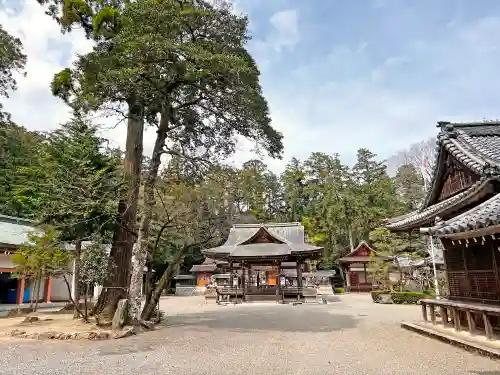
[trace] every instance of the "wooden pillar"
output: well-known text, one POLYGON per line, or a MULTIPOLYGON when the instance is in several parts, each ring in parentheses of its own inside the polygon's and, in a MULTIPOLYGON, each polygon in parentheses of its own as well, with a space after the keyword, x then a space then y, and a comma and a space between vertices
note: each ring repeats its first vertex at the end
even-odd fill
POLYGON ((351 282, 350 275, 349 266, 347 266, 346 271, 346 284, 347 282, 346 288, 347 286, 346 291, 349 292, 350 292, 351 286, 351 282))
POLYGON ((363 263, 364 275, 365 280, 365 284, 367 284, 367 274, 366 263, 363 263))
POLYGON ((245 301, 246 299, 246 267, 245 263, 242 262, 241 265, 241 270, 242 274, 241 278, 242 286, 242 300, 245 301))
POLYGON ((281 261, 278 261, 277 268, 277 277, 278 275, 277 283, 277 302, 279 303, 283 303, 283 295, 281 283, 282 278, 281 275, 281 261))
POLYGON ((297 262, 297 286, 300 288, 302 288, 303 284, 302 277, 302 262, 303 261, 299 260, 297 262))
POLYGON ((446 307, 442 306, 440 306, 440 309, 441 321, 444 327, 446 327, 449 325, 448 320, 448 311, 446 307))
POLYGON ((428 323, 427 311, 427 307, 425 303, 421 303, 422 315, 424 322, 428 323))
POLYGON ((23 304, 24 295, 25 287, 25 278, 23 277, 18 280, 18 283, 16 295, 16 300, 17 304, 23 304))
POLYGON ((467 317, 468 327, 469 332, 471 335, 475 335, 476 331, 476 326, 474 317, 472 315, 471 311, 468 311, 467 309, 466 313, 467 317))
POLYGON ((493 328, 490 320, 488 315, 484 312, 482 314, 485 331, 487 339, 489 340, 493 339, 493 328))
POLYGON ((460 317, 459 310, 455 308, 452 308, 452 315, 454 324, 454 328, 457 332, 461 330, 460 321, 460 317))
MULTIPOLYGON (((491 246, 489 246, 492 252, 492 267, 495 275, 497 291, 496 292, 496 297, 500 296, 500 279, 499 274, 496 257, 497 257, 495 249, 496 249, 495 242, 494 240, 491 240, 491 246)), ((488 239, 486 243, 488 244, 490 240, 488 239)))
POLYGON ((431 321, 434 326, 436 323, 436 316, 435 307, 432 303, 430 306, 429 304, 430 311, 431 321))
POLYGON ((44 294, 44 302, 49 303, 51 302, 51 295, 52 281, 52 277, 49 277, 45 279, 44 294))
POLYGON ((230 261, 229 265, 230 270, 230 274, 229 283, 230 288, 233 288, 233 261, 230 261))
POLYGON ((303 260, 299 259, 297 261, 297 282, 298 292, 297 299, 299 299, 300 301, 302 294, 302 261, 303 260))

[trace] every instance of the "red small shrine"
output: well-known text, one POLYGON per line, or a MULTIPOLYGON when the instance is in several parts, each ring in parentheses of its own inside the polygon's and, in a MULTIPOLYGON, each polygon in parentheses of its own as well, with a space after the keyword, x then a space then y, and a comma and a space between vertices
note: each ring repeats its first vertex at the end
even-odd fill
POLYGON ((374 249, 363 240, 353 251, 338 260, 339 262, 347 272, 347 291, 367 292, 372 290, 373 281, 372 276, 370 273, 370 263, 378 260, 389 261, 391 257, 379 255, 374 249))

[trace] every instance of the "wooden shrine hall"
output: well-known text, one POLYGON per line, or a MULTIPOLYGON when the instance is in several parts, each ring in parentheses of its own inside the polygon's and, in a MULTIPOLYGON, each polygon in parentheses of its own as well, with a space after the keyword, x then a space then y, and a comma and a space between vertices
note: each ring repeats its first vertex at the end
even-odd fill
POLYGON ((438 135, 436 160, 431 184, 421 208, 416 211, 390 220, 386 223, 386 227, 393 231, 419 231, 433 237, 434 241, 441 241, 444 249, 444 260, 449 289, 448 298, 421 300, 424 324, 428 330, 436 327, 437 331, 448 328, 452 331, 468 330, 472 336, 482 332, 489 339, 497 338, 497 334, 500 330, 500 138, 500 122, 479 122, 461 123, 439 122, 440 131, 438 135), (442 320, 438 322, 436 318, 438 309, 442 320))
POLYGON ((212 259, 229 262, 229 286, 217 287, 219 293, 229 299, 239 299, 246 301, 265 299, 271 299, 283 303, 288 299, 299 300, 303 299, 309 288, 303 285, 303 273, 310 271, 310 260, 319 259, 322 253, 322 248, 305 243, 304 227, 299 223, 278 223, 276 224, 236 224, 230 231, 227 241, 221 246, 203 251, 204 255, 212 259))

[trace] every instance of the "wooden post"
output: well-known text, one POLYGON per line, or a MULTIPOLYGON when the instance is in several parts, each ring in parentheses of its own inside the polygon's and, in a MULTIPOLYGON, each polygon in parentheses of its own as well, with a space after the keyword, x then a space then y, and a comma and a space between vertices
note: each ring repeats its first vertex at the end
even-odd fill
POLYGON ((422 315, 424 322, 426 323, 428 322, 427 313, 427 308, 426 303, 421 303, 422 315))
POLYGON ((436 319, 435 306, 432 304, 429 305, 430 311, 431 321, 434 326, 436 323, 436 319))
POLYGON ((24 300, 25 282, 25 278, 23 277, 18 280, 18 283, 16 295, 16 300, 17 304, 23 304, 24 300))
POLYGON ((302 268, 301 259, 298 259, 297 262, 297 282, 298 292, 297 299, 300 300, 301 300, 302 290, 302 268))
POLYGON ((44 302, 49 303, 51 302, 51 295, 52 281, 52 277, 48 277, 45 281, 44 292, 44 302))
POLYGON ((457 308, 452 308, 452 314, 453 318, 454 326, 455 331, 459 332, 461 329, 460 323, 459 310, 455 309, 457 308))
POLYGON ((233 288, 233 261, 230 261, 230 274, 229 285, 230 283, 229 287, 232 288, 233 288))
POLYGON ((485 330, 486 336, 488 340, 494 339, 493 338, 493 328, 490 321, 489 317, 484 311, 482 314, 485 330))
POLYGON ((476 326, 474 318, 472 315, 471 311, 467 310, 466 313, 467 317, 468 327, 469 332, 471 335, 475 335, 476 331, 476 326))
POLYGON ((279 303, 283 303, 282 289, 281 282, 281 263, 282 262, 278 261, 277 272, 277 278, 278 276, 277 283, 277 302, 279 303))
POLYGON ((346 291, 349 292, 350 292, 351 288, 351 283, 350 276, 349 265, 346 269, 347 273, 346 271, 346 283, 347 283, 346 287, 346 291))
POLYGON ((449 325, 448 318, 448 311, 446 307, 444 306, 440 306, 440 312, 442 324, 445 328, 446 327, 449 325))
POLYGON ((242 288, 242 301, 245 302, 246 300, 246 267, 245 263, 242 262, 241 264, 242 278, 241 276, 242 288))

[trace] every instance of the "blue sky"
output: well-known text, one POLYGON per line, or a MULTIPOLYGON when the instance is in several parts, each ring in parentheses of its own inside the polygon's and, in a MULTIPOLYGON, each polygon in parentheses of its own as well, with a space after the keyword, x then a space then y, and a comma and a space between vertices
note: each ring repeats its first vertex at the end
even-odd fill
MULTIPOLYGON (((499 86, 500 48, 500 2, 493 0, 343 0, 235 0, 236 11, 248 14, 252 39, 248 45, 262 72, 261 83, 270 105, 273 125, 284 133, 285 152, 283 161, 264 159, 275 171, 281 171, 291 155, 304 159, 313 151, 340 153, 345 162, 353 163, 358 147, 368 147, 383 159, 410 145, 435 135, 437 120, 476 120, 499 117, 500 97, 494 88, 499 86)), ((51 97, 48 86, 52 74, 62 67, 69 66, 72 54, 89 50, 90 44, 81 35, 61 36, 58 29, 34 1, 8 2, 0 3, 0 22, 11 32, 20 36, 25 44, 29 59, 28 76, 20 85, 20 89, 6 105, 18 122, 33 129, 51 129, 68 116, 67 110, 58 100, 51 97), (40 107, 44 113, 43 122, 40 116, 40 107)), ((124 130, 108 121, 110 137, 118 144, 124 144, 124 130)), ((234 160, 237 164, 252 156, 247 145, 242 145, 234 160)))

